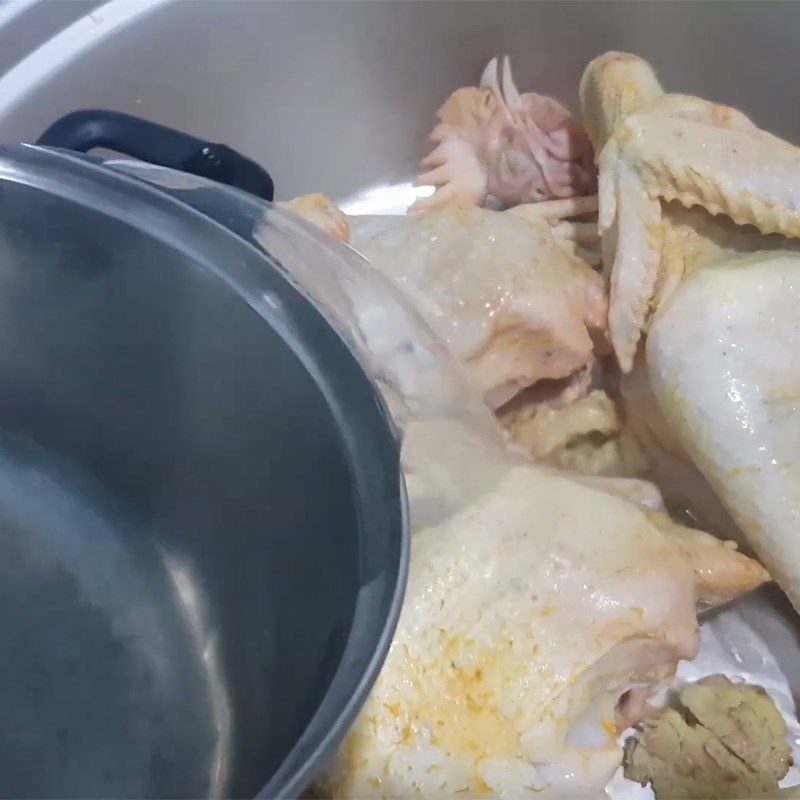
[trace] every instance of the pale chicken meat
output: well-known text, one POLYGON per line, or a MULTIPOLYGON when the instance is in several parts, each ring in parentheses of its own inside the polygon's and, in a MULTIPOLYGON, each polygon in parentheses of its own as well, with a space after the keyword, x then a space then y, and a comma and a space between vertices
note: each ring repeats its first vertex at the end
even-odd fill
POLYGON ((520 404, 512 403, 499 411, 499 419, 518 447, 538 461, 548 463, 566 470, 586 475, 600 475, 633 477, 644 473, 648 465, 638 442, 621 416, 616 403, 607 393, 599 389, 592 389, 587 395, 565 402, 538 401, 522 395, 520 404))
POLYGON ((604 340, 606 306, 601 277, 561 238, 538 209, 538 213, 500 212, 481 209, 454 209, 400 217, 351 217, 350 244, 405 291, 437 334, 445 340, 453 354, 466 366, 475 385, 492 407, 499 407, 523 389, 543 379, 573 379, 571 388, 577 396, 585 390, 588 371, 595 359, 595 346, 604 340))
POLYGON ((600 150, 600 226, 610 279, 609 331, 623 371, 631 368, 641 331, 649 329, 645 352, 646 368, 652 391, 680 450, 688 453, 763 562, 770 568, 796 608, 800 608, 800 467, 796 455, 800 439, 800 393, 797 370, 800 269, 800 149, 756 127, 742 112, 695 98, 664 94, 648 65, 633 56, 611 53, 590 64, 582 82, 582 97, 588 128, 600 150))
POLYGON ((422 162, 429 169, 416 180, 418 184, 436 186, 434 195, 417 200, 411 211, 427 211, 452 206, 478 206, 491 196, 506 206, 594 193, 595 181, 591 143, 579 122, 557 100, 534 93, 520 93, 514 83, 507 56, 500 67, 497 59, 493 59, 484 71, 479 87, 466 87, 456 90, 438 111, 439 123, 430 136, 437 146, 422 162))
POLYGON ((800 359, 800 259, 796 253, 775 252, 727 257, 688 277, 656 316, 646 346, 652 388, 674 432, 715 489, 757 553, 796 606, 800 609, 800 359))
POLYGON ((639 474, 657 484, 670 513, 689 524, 697 525, 723 538, 731 538, 743 545, 744 537, 711 485, 698 468, 665 417, 652 386, 644 353, 640 352, 631 371, 623 376, 620 383, 621 396, 629 434, 638 444, 643 458, 639 474))
POLYGON ((603 238, 604 259, 610 271, 609 330, 622 370, 629 370, 656 294, 662 301, 677 284, 684 270, 692 268, 692 257, 681 259, 686 250, 682 241, 674 241, 673 202, 688 208, 700 207, 709 215, 724 215, 738 225, 752 225, 759 233, 800 236, 800 149, 760 129, 740 111, 694 97, 665 93, 649 65, 634 55, 612 52, 592 61, 583 75, 580 90, 585 123, 599 156, 599 228, 603 238))
MULTIPOLYGON (((500 419, 516 441, 537 460, 552 459, 552 463, 569 468, 567 456, 571 444, 594 435, 603 436, 610 440, 620 433, 622 425, 615 405, 605 392, 595 389, 585 396, 569 403, 561 404, 539 403, 526 404, 518 411, 513 409, 500 419)), ((578 469, 579 472, 602 473, 603 469, 578 469)))
POLYGON ((357 721, 317 787, 321 795, 346 798, 553 797, 597 798, 623 757, 616 735, 640 716, 646 696, 673 676, 678 660, 693 657, 698 649, 697 604, 711 604, 757 586, 767 576, 757 564, 715 540, 682 528, 680 536, 650 520, 643 510, 619 497, 538 467, 513 466, 495 485, 444 522, 413 535, 410 578, 399 626, 383 669, 357 721))

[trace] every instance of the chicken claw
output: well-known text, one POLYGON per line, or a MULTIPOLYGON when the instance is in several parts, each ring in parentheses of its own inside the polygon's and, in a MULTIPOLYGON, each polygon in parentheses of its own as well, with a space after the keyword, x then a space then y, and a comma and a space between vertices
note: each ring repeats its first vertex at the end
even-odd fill
POLYGON ((435 185, 436 191, 429 197, 420 199, 412 206, 411 211, 429 211, 451 206, 481 206, 490 195, 507 206, 592 193, 595 185, 591 143, 580 125, 561 104, 550 98, 532 93, 520 94, 514 82, 508 57, 504 57, 501 69, 496 58, 489 63, 483 73, 479 87, 467 87, 455 90, 438 112, 440 122, 430 136, 437 146, 422 163, 431 169, 418 177, 417 185, 435 185))

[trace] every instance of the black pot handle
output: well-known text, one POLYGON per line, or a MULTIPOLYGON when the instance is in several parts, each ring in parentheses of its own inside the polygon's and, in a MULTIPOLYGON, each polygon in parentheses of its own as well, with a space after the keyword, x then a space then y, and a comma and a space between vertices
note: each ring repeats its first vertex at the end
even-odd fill
POLYGON ((37 144, 85 153, 96 148, 106 148, 151 163, 189 173, 235 187, 272 202, 274 195, 274 184, 268 173, 259 165, 226 146, 205 141, 159 124, 119 112, 106 110, 83 110, 68 114, 51 125, 38 140, 37 144))

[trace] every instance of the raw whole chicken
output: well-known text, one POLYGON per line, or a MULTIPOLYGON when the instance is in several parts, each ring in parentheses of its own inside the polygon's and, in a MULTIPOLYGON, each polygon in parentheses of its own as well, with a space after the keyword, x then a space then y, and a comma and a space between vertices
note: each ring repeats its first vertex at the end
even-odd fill
POLYGON ((673 675, 679 659, 695 657, 698 646, 696 607, 726 600, 758 585, 767 576, 759 565, 713 538, 672 524, 663 514, 650 514, 621 498, 541 468, 516 465, 496 485, 445 522, 414 534, 410 575, 400 624, 374 689, 318 788, 322 796, 347 798, 554 797, 598 797, 623 757, 617 734, 641 716, 645 697, 673 675))
POLYGON ((640 333, 649 328, 645 353, 651 388, 674 436, 692 458, 754 548, 799 610, 800 606, 800 352, 800 255, 795 237, 800 235, 800 149, 758 128, 740 112, 696 98, 664 94, 649 65, 634 56, 612 52, 589 64, 580 89, 587 127, 600 154, 600 224, 605 262, 611 265, 609 328, 622 369, 631 369, 640 333))
MULTIPOLYGON (((621 761, 618 733, 641 717, 648 696, 673 678, 679 659, 694 658, 698 645, 697 610, 728 601, 769 579, 762 567, 724 542, 671 521, 652 486, 641 482, 572 477, 488 450, 477 440, 454 446, 460 427, 430 419, 404 426, 403 459, 414 526, 409 583, 400 622, 381 674, 350 732, 316 787, 319 796, 348 798, 523 797, 598 797, 621 761), (472 473, 483 473, 476 492, 472 473), (441 459, 447 450, 462 457, 441 459)), ((565 342, 571 349, 559 361, 558 375, 580 376, 592 360, 592 334, 602 334, 602 288, 599 276, 575 256, 563 230, 581 239, 580 224, 564 224, 548 202, 499 213, 481 209, 455 209, 400 218, 343 218, 333 204, 316 201, 296 202, 293 209, 351 243, 406 292, 432 326, 444 334, 493 404, 546 375, 541 369, 550 363, 536 337, 565 342), (507 358, 502 336, 510 318, 530 343, 519 359, 507 358), (494 348, 495 372, 476 369, 471 357, 494 348), (582 334, 565 333, 565 320, 582 334)))
POLYGON ((438 144, 422 163, 430 169, 416 180, 419 185, 433 185, 437 187, 432 196, 418 199, 411 211, 428 211, 454 205, 470 207, 483 204, 489 195, 508 206, 550 199, 592 194, 596 185, 590 142, 581 126, 561 104, 551 98, 533 93, 520 94, 513 81, 508 57, 502 63, 502 77, 498 80, 498 61, 494 58, 485 69, 479 87, 465 87, 455 91, 438 112, 439 123, 430 136, 438 144))

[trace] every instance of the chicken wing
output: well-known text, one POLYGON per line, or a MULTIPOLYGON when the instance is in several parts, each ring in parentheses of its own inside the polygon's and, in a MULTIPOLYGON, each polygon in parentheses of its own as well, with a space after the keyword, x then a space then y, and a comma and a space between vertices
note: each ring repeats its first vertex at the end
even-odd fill
POLYGON ((629 54, 609 53, 589 63, 581 83, 582 106, 587 125, 599 154, 599 228, 604 237, 604 252, 610 272, 609 332, 622 369, 629 371, 664 267, 664 243, 672 226, 668 204, 671 200, 687 208, 699 206, 709 215, 724 215, 738 225, 752 225, 761 233, 800 236, 800 149, 762 130, 738 110, 693 97, 664 93, 647 62, 629 54))

